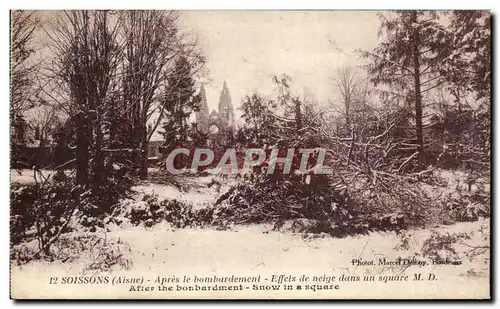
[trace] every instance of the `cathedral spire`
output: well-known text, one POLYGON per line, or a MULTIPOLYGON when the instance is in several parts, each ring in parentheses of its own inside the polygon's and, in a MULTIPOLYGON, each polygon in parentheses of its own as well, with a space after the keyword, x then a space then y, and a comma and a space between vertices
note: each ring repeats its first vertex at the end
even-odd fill
POLYGON ((222 89, 220 95, 218 110, 219 108, 219 114, 224 122, 227 126, 232 128, 234 123, 234 114, 233 107, 231 102, 231 98, 227 84, 225 80, 224 80, 222 89))
POLYGON ((200 95, 202 102, 206 102, 205 103, 207 102, 205 90, 204 85, 204 83, 201 83, 200 91, 200 95))
POLYGON ((226 107, 230 107, 232 110, 231 98, 227 84, 225 80, 224 80, 222 89, 220 94, 219 105, 219 113, 223 112, 223 108, 226 107))
POLYGON ((206 132, 208 131, 209 117, 209 111, 204 84, 205 83, 202 83, 200 88, 199 97, 200 95, 199 109, 196 113, 195 111, 196 118, 196 122, 198 127, 202 132, 206 132))

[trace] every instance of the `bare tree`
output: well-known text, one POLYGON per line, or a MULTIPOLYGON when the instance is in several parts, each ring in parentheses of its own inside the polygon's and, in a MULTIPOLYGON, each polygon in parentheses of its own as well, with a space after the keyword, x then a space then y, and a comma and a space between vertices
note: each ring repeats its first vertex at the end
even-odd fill
POLYGON ((363 71, 359 67, 346 65, 337 69, 335 77, 333 79, 333 85, 338 91, 340 98, 330 100, 331 107, 328 112, 333 113, 334 119, 330 119, 337 131, 345 131, 341 134, 348 132, 348 135, 352 133, 353 126, 358 126, 363 123, 363 118, 369 117, 373 107, 369 104, 370 94, 371 92, 368 81, 363 71), (337 104, 340 100, 341 105, 337 104))
POLYGON ((349 128, 351 123, 351 113, 352 107, 358 88, 359 81, 357 69, 351 66, 343 66, 337 70, 337 75, 335 79, 335 85, 338 89, 340 93, 344 107, 344 112, 346 127, 349 128))
POLYGON ((31 55, 35 53, 32 43, 34 35, 39 23, 33 12, 21 11, 12 11, 11 14, 11 100, 11 113, 15 115, 21 115, 27 110, 32 107, 33 101, 34 85, 33 81, 37 68, 36 63, 30 60, 31 55))
POLYGON ((20 162, 20 150, 19 146, 27 142, 29 125, 24 116, 25 112, 35 105, 35 97, 37 92, 37 88, 33 81, 38 70, 38 64, 34 62, 32 56, 35 52, 32 42, 34 37, 35 32, 39 24, 38 20, 33 12, 21 11, 11 11, 11 32, 10 63, 11 67, 10 74, 10 111, 11 149, 11 161, 14 165, 20 162))
POLYGON ((46 96, 60 104, 76 127, 77 152, 77 182, 81 183, 88 179, 90 152, 93 157, 93 183, 98 183, 102 175, 104 152, 125 152, 132 155, 132 159, 142 178, 147 177, 147 145, 154 131, 166 116, 166 105, 172 102, 166 99, 171 91, 176 91, 179 86, 175 82, 185 77, 172 78, 175 73, 175 62, 182 56, 188 61, 192 69, 189 74, 196 74, 203 66, 204 60, 196 49, 196 41, 191 40, 178 29, 178 13, 158 11, 69 11, 58 17, 51 31, 47 31, 52 43, 51 47, 54 58, 48 69, 52 92, 46 91, 46 96), (147 125, 154 120, 153 126, 147 125))
POLYGON ((112 23, 109 11, 66 11, 56 19, 55 25, 48 34, 51 39, 54 58, 48 71, 53 73, 53 77, 61 82, 60 86, 65 86, 69 96, 67 103, 70 116, 76 127, 77 154, 76 159, 77 170, 76 183, 85 184, 89 182, 89 161, 93 163, 93 182, 97 187, 101 183, 104 166, 102 149, 103 139, 103 118, 108 109, 106 105, 108 97, 117 84, 115 78, 120 57, 119 49, 116 42, 117 22, 112 23), (91 146, 93 156, 91 161, 90 156, 91 146))
POLYGON ((35 139, 40 141, 39 147, 44 147, 48 140, 56 125, 60 122, 60 118, 58 113, 58 109, 56 105, 44 104, 34 110, 35 113, 32 120, 32 124, 35 129, 35 139))
POLYGON ((147 145, 153 133, 163 119, 165 112, 165 107, 170 101, 165 99, 169 94, 165 93, 165 89, 175 89, 174 85, 165 86, 175 67, 175 61, 181 55, 186 58, 195 72, 202 66, 203 60, 196 51, 196 42, 191 42, 180 30, 178 26, 178 13, 173 11, 135 11, 131 10, 121 12, 121 34, 124 40, 123 83, 123 93, 127 114, 132 126, 134 147, 139 150, 135 160, 141 178, 147 178, 147 145), (149 132, 147 124, 154 114, 156 120, 149 132))

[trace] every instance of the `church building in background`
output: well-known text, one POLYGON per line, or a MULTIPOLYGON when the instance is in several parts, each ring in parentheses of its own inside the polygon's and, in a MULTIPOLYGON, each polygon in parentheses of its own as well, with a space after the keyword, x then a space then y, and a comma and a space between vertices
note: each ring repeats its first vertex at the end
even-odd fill
POLYGON ((229 90, 225 80, 219 98, 218 111, 212 110, 209 114, 209 108, 204 87, 202 84, 200 91, 201 100, 200 105, 200 109, 195 113, 196 119, 196 124, 199 131, 208 134, 209 144, 219 141, 223 138, 232 137, 235 133, 235 126, 234 111, 229 90))

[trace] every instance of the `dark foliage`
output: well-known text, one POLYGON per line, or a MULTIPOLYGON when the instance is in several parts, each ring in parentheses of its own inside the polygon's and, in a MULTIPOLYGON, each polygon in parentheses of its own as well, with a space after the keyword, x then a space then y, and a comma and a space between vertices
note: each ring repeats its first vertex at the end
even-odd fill
POLYGON ((117 204, 119 200, 125 196, 131 184, 131 179, 122 170, 116 169, 101 187, 86 186, 74 185, 74 178, 63 173, 57 173, 54 179, 44 177, 39 172, 35 184, 13 184, 11 188, 11 217, 10 222, 11 244, 15 245, 34 238, 38 241, 39 250, 31 258, 51 255, 51 245, 63 234, 72 230, 77 222, 92 232, 96 232, 96 227, 103 227, 102 220, 117 204))
POLYGON ((182 228, 200 226, 204 226, 210 223, 212 219, 213 211, 211 208, 207 209, 193 210, 192 206, 176 199, 170 200, 162 200, 160 201, 156 195, 145 195, 142 200, 142 202, 134 206, 129 213, 125 213, 124 215, 129 218, 131 223, 135 225, 142 224, 147 227, 150 227, 162 221, 167 221, 177 228, 182 228))

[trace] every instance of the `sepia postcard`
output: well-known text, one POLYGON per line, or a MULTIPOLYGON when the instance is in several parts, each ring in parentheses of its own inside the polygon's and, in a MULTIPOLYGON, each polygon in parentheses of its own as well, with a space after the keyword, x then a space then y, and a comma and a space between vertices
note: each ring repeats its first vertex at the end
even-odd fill
POLYGON ((296 11, 106 10, 10 11, 10 294, 12 299, 407 299, 491 299, 491 282, 491 15, 489 11, 296 11))

